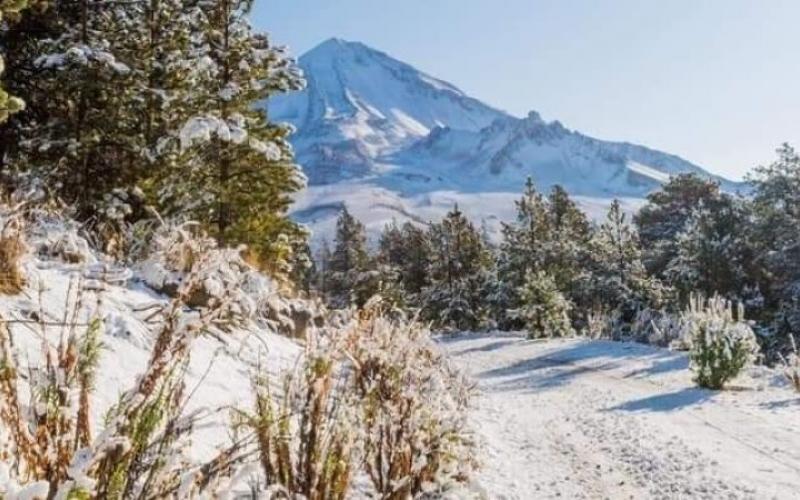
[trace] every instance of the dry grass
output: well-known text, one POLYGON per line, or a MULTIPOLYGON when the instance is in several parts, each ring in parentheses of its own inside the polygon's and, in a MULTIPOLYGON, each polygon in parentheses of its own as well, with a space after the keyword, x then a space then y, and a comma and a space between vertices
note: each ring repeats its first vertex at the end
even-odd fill
POLYGON ((21 292, 26 283, 25 277, 21 264, 21 260, 27 250, 24 235, 24 224, 22 218, 18 216, 12 216, 6 220, 0 232, 0 294, 4 294, 9 295, 21 292))
POLYGON ((389 500, 412 498, 439 488, 438 494, 444 494, 448 484, 464 480, 472 466, 472 444, 466 429, 465 418, 471 388, 459 374, 451 370, 430 339, 428 330, 411 318, 388 318, 380 303, 370 303, 359 315, 349 334, 347 352, 353 363, 352 388, 358 407, 358 423, 364 430, 363 444, 366 472, 380 497, 389 500))
MULTIPOLYGON (((185 413, 187 394, 184 381, 192 341, 209 327, 224 308, 224 304, 215 301, 199 311, 186 312, 186 301, 201 268, 208 265, 207 256, 200 256, 176 298, 164 308, 162 322, 155 333, 155 342, 148 365, 132 387, 123 394, 119 402, 109 413, 102 433, 96 437, 92 435, 91 411, 93 384, 96 377, 104 325, 95 315, 87 321, 82 319, 87 311, 81 282, 71 282, 63 320, 40 325, 41 356, 29 362, 28 370, 21 370, 9 322, 0 318, 0 430, 0 462, 7 466, 16 484, 41 488, 47 498, 153 499, 177 496, 179 490, 190 497, 205 494, 215 497, 215 490, 249 455, 247 438, 237 441, 208 463, 193 467, 183 458, 182 451, 196 424, 197 415, 185 413), (48 340, 59 338, 54 347, 48 340)), ((1 497, 7 485, 0 485, 1 497)), ((40 319, 47 316, 40 310, 40 319)))
POLYGON ((347 404, 343 403, 339 376, 340 360, 335 349, 309 351, 299 376, 286 376, 283 394, 277 397, 271 392, 267 378, 259 376, 253 381, 256 398, 254 414, 245 416, 245 423, 256 435, 262 469, 267 486, 274 492, 274 498, 304 498, 308 500, 344 500, 350 488, 354 465, 355 433, 347 413, 347 404))
POLYGON ((786 377, 789 382, 796 391, 800 393, 800 352, 799 352, 793 335, 790 335, 792 353, 786 358, 782 358, 783 370, 786 377))

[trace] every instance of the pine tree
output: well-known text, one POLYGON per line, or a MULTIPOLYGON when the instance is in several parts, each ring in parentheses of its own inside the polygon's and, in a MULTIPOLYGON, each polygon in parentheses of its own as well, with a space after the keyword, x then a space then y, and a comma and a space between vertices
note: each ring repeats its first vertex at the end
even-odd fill
POLYGON ((268 262, 280 259, 279 250, 274 246, 280 234, 292 239, 303 238, 302 233, 287 216, 292 194, 304 186, 305 178, 296 164, 287 137, 290 131, 287 126, 269 122, 264 102, 275 94, 300 88, 303 82, 293 61, 286 57, 284 49, 273 45, 265 34, 254 32, 247 18, 252 2, 243 0, 203 0, 201 4, 209 23, 201 36, 209 78, 205 79, 192 97, 194 116, 187 121, 180 132, 185 154, 190 158, 186 165, 173 171, 166 184, 175 188, 163 194, 162 202, 174 212, 189 211, 193 217, 204 223, 221 244, 246 244, 268 262))
MULTIPOLYGON (((42 1, 34 0, 32 2, 28 0, 2 0, 0 3, 0 33, 6 34, 10 29, 9 25, 16 24, 23 15, 23 12, 33 4, 34 7, 41 6, 42 1)), ((0 124, 4 123, 11 115, 20 112, 25 108, 25 102, 17 96, 11 95, 0 84, 0 124)), ((2 77, 5 69, 5 59, 0 55, 0 77, 2 77)), ((0 46, 4 46, 4 53, 7 49, 7 44, 3 42, 0 46)), ((3 39, 7 38, 4 34, 0 36, 3 39)))
POLYGON ((329 302, 333 307, 340 308, 348 307, 351 303, 362 306, 378 289, 377 275, 373 271, 367 250, 365 226, 352 216, 345 207, 338 217, 333 249, 325 269, 325 285, 329 302))
MULTIPOLYGON (((26 103, 18 98, 10 95, 0 87, 0 123, 5 122, 11 114, 21 111, 26 103)), ((6 23, 9 16, 18 15, 21 11, 27 7, 27 0, 18 0, 14 2, 3 2, 0 6, 0 23, 6 23)), ((0 56, 0 75, 1 77, 5 66, 3 58, 0 56)))
POLYGON ((675 239, 680 232, 684 230, 688 220, 696 210, 703 208, 715 211, 721 196, 719 184, 713 181, 703 179, 694 174, 680 174, 670 179, 660 190, 648 195, 646 205, 639 210, 634 219, 645 252, 644 262, 648 272, 662 279, 669 263, 676 255, 678 250, 675 239))
POLYGON ((543 267, 554 278, 559 289, 570 299, 576 300, 579 295, 578 283, 586 272, 587 258, 587 250, 590 237, 590 226, 585 214, 578 207, 561 186, 555 185, 552 190, 547 201, 548 214, 549 238, 543 245, 543 267))
POLYGON ((800 172, 800 156, 789 144, 784 144, 777 151, 778 159, 769 165, 759 167, 749 179, 754 186, 752 235, 750 239, 755 243, 757 255, 754 261, 763 265, 764 276, 760 289, 764 296, 766 309, 773 312, 771 319, 767 318, 769 327, 772 353, 782 350, 788 353, 791 343, 788 336, 800 333, 800 249, 800 172))
POLYGON ((490 263, 490 257, 484 246, 480 235, 473 225, 456 206, 442 221, 431 225, 428 233, 431 246, 431 263, 429 267, 429 285, 423 289, 421 299, 426 317, 439 327, 466 330, 475 329, 481 326, 485 319, 485 306, 483 302, 483 295, 486 273, 490 263))
POLYGON ((132 108, 132 69, 120 58, 117 50, 129 33, 125 28, 131 21, 127 8, 109 9, 94 0, 80 0, 61 5, 51 19, 49 28, 60 36, 36 40, 25 55, 35 69, 37 78, 34 92, 25 98, 36 103, 39 122, 28 122, 20 134, 21 158, 17 165, 18 169, 34 171, 54 193, 76 208, 76 215, 83 219, 96 214, 97 206, 106 194, 119 187, 132 184, 138 164, 136 137, 131 128, 134 120, 129 113, 132 108))
POLYGON ((402 239, 405 250, 403 254, 401 270, 401 278, 405 292, 409 297, 409 301, 417 307, 420 306, 418 297, 421 292, 429 283, 428 271, 430 267, 432 256, 430 241, 426 231, 407 221, 402 227, 402 239))
POLYGON ((526 274, 523 286, 519 290, 521 305, 519 309, 514 313, 523 320, 530 338, 547 337, 559 337, 571 335, 574 331, 571 326, 570 313, 573 307, 571 303, 559 290, 555 279, 544 271, 530 271, 526 274))
POLYGON ((527 272, 541 270, 544 265, 544 257, 541 251, 543 244, 551 239, 545 200, 537 191, 531 178, 527 178, 522 198, 515 202, 517 213, 516 220, 512 223, 504 223, 502 229, 502 241, 499 248, 497 260, 497 274, 496 287, 489 295, 493 315, 500 328, 507 329, 522 327, 521 323, 508 316, 506 312, 517 308, 520 304, 518 293, 524 283, 527 272))
POLYGON ((380 279, 385 294, 391 293, 394 297, 393 302, 397 304, 401 303, 406 306, 419 307, 419 293, 427 283, 427 275, 430 262, 430 251, 427 237, 424 231, 408 221, 401 227, 394 221, 384 228, 379 241, 378 253, 376 257, 380 279))
POLYGON ((610 207, 605 220, 593 235, 590 246, 591 264, 591 283, 587 291, 588 296, 584 298, 585 302, 592 303, 594 307, 608 312, 618 311, 624 321, 631 321, 636 311, 648 307, 658 308, 662 305, 663 291, 659 281, 648 277, 641 259, 641 250, 636 232, 627 222, 619 201, 614 199, 610 207))
POLYGON ((751 233, 750 214, 746 203, 723 194, 714 210, 699 209, 688 219, 685 229, 676 236, 677 254, 669 263, 665 272, 668 282, 680 292, 682 302, 687 302, 692 293, 703 293, 706 298, 718 294, 730 300, 745 301, 753 298, 747 296, 758 286, 759 272, 755 259, 756 254, 751 233))

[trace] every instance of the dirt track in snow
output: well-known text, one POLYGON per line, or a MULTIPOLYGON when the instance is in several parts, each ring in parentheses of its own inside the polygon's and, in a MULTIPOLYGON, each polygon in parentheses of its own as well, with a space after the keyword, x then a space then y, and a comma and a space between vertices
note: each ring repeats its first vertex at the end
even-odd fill
POLYGON ((762 373, 738 382, 738 390, 715 392, 694 388, 685 355, 635 344, 580 340, 530 341, 514 334, 465 334, 441 339, 453 362, 472 375, 479 387, 471 420, 481 447, 479 459, 483 465, 477 480, 492 499, 576 498, 600 499, 687 498, 729 499, 800 498, 800 397, 776 382, 774 375, 762 373))

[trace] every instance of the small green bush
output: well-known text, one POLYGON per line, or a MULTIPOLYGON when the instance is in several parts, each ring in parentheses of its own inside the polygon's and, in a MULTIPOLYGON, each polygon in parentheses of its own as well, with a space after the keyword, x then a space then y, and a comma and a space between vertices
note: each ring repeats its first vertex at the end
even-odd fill
POLYGON ((691 367, 695 374, 695 382, 702 387, 718 390, 723 388, 725 383, 737 376, 743 368, 753 361, 758 350, 755 334, 744 318, 743 306, 739 303, 735 315, 732 303, 716 296, 706 302, 702 298, 692 297, 690 307, 685 316, 689 330, 691 367))

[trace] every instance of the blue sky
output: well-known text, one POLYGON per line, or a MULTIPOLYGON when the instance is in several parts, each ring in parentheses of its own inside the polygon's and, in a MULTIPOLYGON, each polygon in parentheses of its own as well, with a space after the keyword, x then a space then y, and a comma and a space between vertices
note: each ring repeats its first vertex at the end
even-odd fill
POLYGON ((800 143, 800 0, 321 0, 256 0, 253 23, 271 33, 276 42, 289 45, 296 56, 332 36, 363 42, 452 83, 474 97, 521 117, 534 108, 547 120, 559 119, 567 127, 604 139, 632 141, 674 153, 728 177, 739 178, 753 166, 771 161, 780 142, 800 143))

